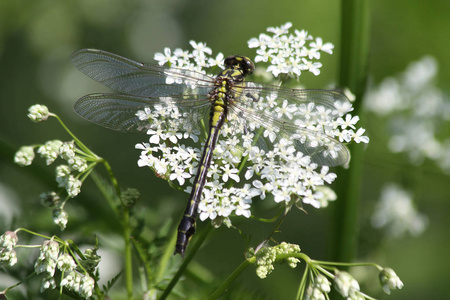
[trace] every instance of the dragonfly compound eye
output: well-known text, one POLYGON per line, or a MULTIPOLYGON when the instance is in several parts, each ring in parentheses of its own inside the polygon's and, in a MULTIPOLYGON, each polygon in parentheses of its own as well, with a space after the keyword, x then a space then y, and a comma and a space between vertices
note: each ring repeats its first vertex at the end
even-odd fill
POLYGON ((253 62, 248 57, 240 55, 234 55, 226 58, 224 62, 226 68, 229 69, 229 68, 234 69, 241 69, 244 74, 245 75, 249 75, 253 73, 255 68, 255 66, 253 62))

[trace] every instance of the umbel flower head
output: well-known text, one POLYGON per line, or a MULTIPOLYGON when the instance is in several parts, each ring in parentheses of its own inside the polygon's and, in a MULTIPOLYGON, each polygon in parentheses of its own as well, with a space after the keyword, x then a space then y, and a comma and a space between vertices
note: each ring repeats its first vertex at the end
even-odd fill
MULTIPOLYGON (((229 224, 229 217, 235 214, 250 218, 253 198, 258 197, 264 199, 271 193, 275 202, 282 203, 287 206, 309 204, 318 209, 332 199, 323 187, 335 180, 336 176, 328 167, 347 163, 349 158, 348 152, 340 142, 346 143, 351 141, 367 143, 369 139, 363 135, 365 129, 355 127, 359 118, 348 113, 354 109, 347 98, 337 91, 304 91, 280 90, 275 86, 266 88, 257 83, 245 82, 246 92, 241 94, 239 101, 230 106, 227 121, 220 130, 219 140, 215 147, 198 211, 200 220, 210 219, 218 226, 224 221, 229 224)), ((180 100, 170 97, 159 97, 159 103, 138 111, 136 115, 148 129, 149 141, 135 145, 141 152, 138 166, 151 168, 161 177, 190 193, 203 150, 191 142, 205 141, 209 102, 191 109, 180 104, 180 100)), ((320 38, 309 44, 315 51, 305 45, 306 40, 314 40, 305 32, 296 32, 295 36, 286 34, 290 24, 277 28, 269 28, 274 34, 268 43, 266 36, 260 36, 259 48, 274 54, 279 53, 278 61, 288 61, 291 48, 294 61, 303 55, 302 62, 306 67, 308 57, 320 59, 320 51, 331 53, 332 45, 323 43, 320 38), (284 45, 282 49, 274 50, 275 45, 284 45)), ((191 41, 192 52, 177 49, 173 51, 167 48, 161 53, 154 54, 159 63, 205 74, 204 67, 223 68, 222 54, 212 57, 212 50, 204 44, 191 41)), ((166 84, 185 84, 192 88, 199 88, 195 82, 183 82, 172 72, 168 72, 166 84)), ((287 73, 301 75, 294 68, 284 67, 287 73)), ((257 42, 253 38, 249 43, 250 47, 256 47, 257 42)), ((259 52, 256 61, 263 60, 259 52)), ((182 72, 194 76, 198 73, 182 72)))
POLYGON ((447 94, 437 87, 438 77, 438 63, 432 56, 425 56, 419 60, 411 63, 406 70, 397 76, 384 79, 380 84, 369 91, 365 103, 367 109, 373 113, 387 120, 389 137, 388 147, 391 152, 398 153, 405 153, 412 164, 420 164, 427 160, 431 160, 446 173, 450 174, 450 139, 447 125, 450 119, 450 100, 447 94))
POLYGON ((261 33, 258 38, 253 38, 248 41, 249 48, 257 48, 256 53, 255 62, 269 62, 271 65, 266 69, 276 77, 282 74, 286 74, 291 77, 296 77, 300 76, 302 71, 308 71, 312 73, 316 76, 320 74, 321 63, 317 61, 321 56, 321 52, 331 54, 334 47, 331 43, 323 43, 323 39, 319 37, 315 39, 305 30, 294 30, 294 34, 288 32, 293 24, 289 22, 279 27, 270 27, 266 30, 271 34, 261 33))

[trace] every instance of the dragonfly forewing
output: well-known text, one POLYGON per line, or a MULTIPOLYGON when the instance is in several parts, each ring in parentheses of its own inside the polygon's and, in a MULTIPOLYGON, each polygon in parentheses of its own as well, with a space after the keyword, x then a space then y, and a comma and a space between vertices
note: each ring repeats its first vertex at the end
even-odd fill
POLYGON ((100 50, 92 49, 81 49, 72 54, 71 59, 73 64, 82 72, 98 82, 119 92, 132 95, 151 97, 186 95, 192 94, 197 95, 206 95, 212 87, 213 78, 198 72, 176 68, 170 68, 162 66, 144 64, 115 54, 100 50))

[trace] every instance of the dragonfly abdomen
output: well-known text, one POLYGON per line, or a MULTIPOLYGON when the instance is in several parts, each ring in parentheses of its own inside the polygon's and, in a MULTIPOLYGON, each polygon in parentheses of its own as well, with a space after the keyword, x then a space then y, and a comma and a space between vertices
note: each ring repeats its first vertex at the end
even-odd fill
POLYGON ((175 248, 175 254, 179 253, 183 256, 188 243, 190 239, 195 232, 197 212, 202 193, 203 188, 206 182, 207 177, 207 173, 211 163, 213 155, 213 151, 216 145, 219 136, 220 130, 226 120, 227 110, 225 102, 220 96, 214 101, 214 105, 211 107, 210 122, 210 126, 209 134, 204 147, 200 164, 193 184, 193 188, 186 208, 181 221, 178 227, 177 242, 175 248))

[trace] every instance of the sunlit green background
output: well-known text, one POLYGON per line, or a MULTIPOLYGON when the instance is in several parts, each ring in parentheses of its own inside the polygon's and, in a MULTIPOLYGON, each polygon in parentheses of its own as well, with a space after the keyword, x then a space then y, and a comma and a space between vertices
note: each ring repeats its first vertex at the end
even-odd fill
MULTIPOLYGON (((28 106, 37 103, 44 104, 63 118, 74 133, 94 151, 109 160, 122 187, 133 187, 141 190, 142 198, 138 208, 146 212, 148 226, 156 232, 167 217, 177 222, 185 206, 187 195, 170 188, 167 183, 155 177, 150 170, 137 167, 138 152, 133 145, 146 140, 145 135, 126 135, 95 126, 78 117, 72 110, 74 102, 80 97, 91 92, 107 91, 103 87, 86 77, 71 65, 69 57, 75 50, 88 47, 102 49, 140 61, 152 62, 154 53, 161 52, 166 47, 189 49, 189 39, 206 42, 216 53, 254 55, 247 47, 247 41, 261 33, 269 26, 278 26, 290 20, 296 29, 303 29, 336 45, 334 55, 324 57, 322 72, 318 78, 311 75, 302 76, 303 84, 310 88, 322 88, 336 82, 338 72, 340 16, 340 0, 275 1, 271 0, 190 1, 182 0, 85 0, 67 1, 45 0, 1 0, 0 5, 0 138, 2 142, 0 168, 1 232, 23 226, 53 234, 62 234, 51 222, 51 212, 39 205, 38 195, 55 187, 53 180, 53 166, 46 167, 39 158, 36 167, 22 168, 12 164, 13 152, 22 145, 39 143, 56 138, 64 140, 70 139, 54 120, 36 125, 26 118, 28 106)), ((450 206, 449 178, 431 164, 412 168, 403 156, 389 154, 383 139, 372 138, 365 155, 360 220, 360 242, 357 260, 371 261, 394 268, 405 284, 402 291, 394 291, 391 296, 384 295, 377 284, 376 273, 361 273, 362 290, 380 299, 443 299, 448 297, 450 232, 449 212, 450 206), (414 193, 417 207, 429 217, 429 226, 422 236, 415 238, 409 236, 396 240, 383 240, 381 234, 370 228, 368 220, 383 185, 388 182, 398 182, 414 193)), ((371 0, 370 8, 369 82, 374 83, 403 70, 409 62, 428 54, 433 55, 439 63, 439 86, 448 92, 450 74, 449 1, 371 0)), ((329 209, 317 211, 309 207, 307 215, 299 211, 291 212, 275 239, 299 244, 309 256, 319 259, 329 259, 332 227, 331 213, 338 200, 329 209)), ((89 236, 93 233, 106 236, 120 228, 107 205, 88 179, 80 196, 66 205, 70 218, 66 234, 82 231, 89 236)), ((242 260, 246 242, 236 231, 220 228, 196 257, 198 264, 209 270, 214 278, 225 278, 242 260)), ((233 286, 233 299, 239 299, 239 290, 251 291, 259 299, 293 299, 301 278, 301 269, 292 270, 285 265, 278 267, 267 279, 259 280, 251 266, 233 286)), ((259 242, 271 231, 272 225, 246 220, 239 224, 246 234, 251 235, 251 246, 259 242)), ((385 130, 384 124, 373 124, 367 119, 368 136, 385 130)), ((104 245, 100 246, 112 249, 121 247, 121 243, 104 245)), ((28 283, 39 290, 40 280, 28 283)), ((23 278, 27 273, 15 270, 23 278)), ((5 286, 0 279, 0 288, 5 286)), ((106 277, 115 275, 107 272, 106 277)))

